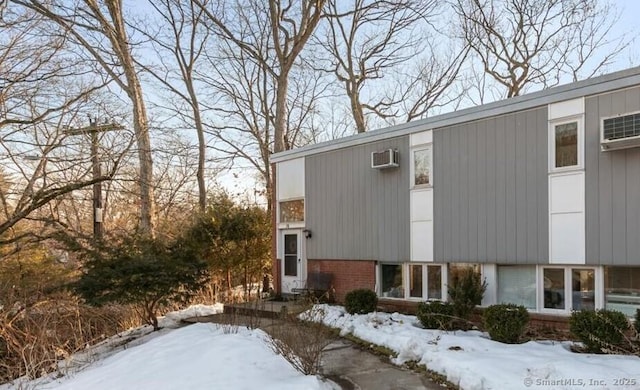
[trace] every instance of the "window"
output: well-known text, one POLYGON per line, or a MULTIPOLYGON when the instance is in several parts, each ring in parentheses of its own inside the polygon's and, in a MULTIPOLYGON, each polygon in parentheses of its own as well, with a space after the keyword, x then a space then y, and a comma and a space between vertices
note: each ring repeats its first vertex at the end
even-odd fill
POLYGON ((573 170, 581 168, 583 164, 584 134, 584 121, 581 115, 574 118, 562 121, 555 121, 550 123, 548 136, 549 144, 549 172, 573 170))
POLYGON ((286 201, 280 202, 280 223, 295 222, 304 222, 304 199, 300 199, 296 200, 286 201))
POLYGON ((298 252, 298 234, 284 234, 284 274, 286 276, 297 276, 298 252))
POLYGON ((413 186, 428 185, 432 185, 432 176, 431 172, 432 164, 431 147, 427 147, 413 151, 413 186))
POLYGON ((441 300, 442 298, 442 267, 438 265, 409 264, 409 291, 408 293, 410 298, 423 298, 441 300))
POLYGON ((409 265, 410 273, 410 287, 409 296, 412 298, 423 298, 423 266, 421 265, 409 265))
POLYGON ((605 267, 605 305, 607 309, 617 310, 622 312, 631 317, 635 315, 636 309, 640 309, 640 267, 605 267))
POLYGON ((398 298, 404 298, 404 293, 402 269, 402 265, 398 264, 397 265, 383 264, 381 267, 381 275, 382 295, 383 297, 398 298))
POLYGON ((595 310, 595 269, 572 269, 572 310, 595 310))
POLYGON ((497 267, 497 295, 498 303, 509 303, 523 306, 529 309, 536 309, 536 266, 523 266, 501 265, 497 267))
POLYGON ((544 309, 565 309, 565 283, 564 276, 565 270, 561 268, 543 268, 543 279, 544 309))
POLYGON ((556 125, 554 129, 555 143, 555 168, 578 166, 578 122, 570 122, 567 123, 556 125))
POLYGON ((427 266, 428 282, 428 299, 435 299, 442 300, 442 266, 433 266, 429 265, 431 266, 427 266))

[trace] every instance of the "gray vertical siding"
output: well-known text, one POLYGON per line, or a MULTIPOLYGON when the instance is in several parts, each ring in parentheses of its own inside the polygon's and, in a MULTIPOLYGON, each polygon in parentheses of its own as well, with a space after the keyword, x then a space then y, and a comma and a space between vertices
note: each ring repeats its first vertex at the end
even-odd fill
POLYGON ((307 257, 311 259, 363 259, 396 262, 408 261, 410 256, 409 217, 409 180, 410 176, 409 135, 377 142, 369 143, 309 156, 305 160, 306 227, 313 232, 312 238, 307 241, 307 257), (370 165, 371 152, 384 150, 390 148, 398 149, 400 157, 400 167, 382 170, 372 169, 370 165))
POLYGON ((621 114, 640 111, 640 88, 637 87, 587 98, 585 102, 585 158, 586 180, 586 258, 587 264, 620 265, 640 265, 640 148, 604 152, 600 151, 600 134, 601 118, 621 114))
POLYGON ((548 262, 548 148, 547 144, 548 118, 546 107, 535 109, 434 130, 434 239, 435 259, 439 262, 474 262, 532 264, 548 262))

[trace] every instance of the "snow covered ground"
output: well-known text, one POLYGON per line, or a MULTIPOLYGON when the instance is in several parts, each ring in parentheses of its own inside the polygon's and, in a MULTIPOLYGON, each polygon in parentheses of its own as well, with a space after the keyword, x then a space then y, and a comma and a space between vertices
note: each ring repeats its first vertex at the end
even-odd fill
POLYGON ((222 311, 222 305, 212 306, 194 306, 182 311, 170 313, 160 320, 160 325, 166 328, 158 332, 151 332, 151 327, 143 327, 131 330, 109 339, 85 352, 74 356, 74 364, 66 362, 67 369, 61 369, 66 373, 62 378, 54 379, 55 375, 34 381, 25 381, 11 385, 0 385, 0 390, 17 389, 111 390, 148 389, 158 390, 169 389, 207 390, 212 389, 307 389, 311 390, 332 389, 332 384, 323 382, 317 377, 304 375, 295 370, 286 360, 272 351, 267 343, 268 336, 262 331, 200 323, 172 330, 182 318, 214 314, 222 311), (133 340, 124 346, 120 340, 133 340))
POLYGON ((571 342, 533 341, 518 345, 509 345, 492 341, 487 334, 477 331, 460 331, 450 332, 422 329, 415 316, 383 313, 371 313, 367 315, 350 315, 340 306, 317 305, 310 313, 331 327, 340 328, 343 335, 350 333, 366 341, 389 348, 397 353, 394 363, 399 364, 413 360, 445 376, 451 382, 465 390, 570 389, 640 389, 640 358, 632 356, 581 354, 570 352, 571 342))

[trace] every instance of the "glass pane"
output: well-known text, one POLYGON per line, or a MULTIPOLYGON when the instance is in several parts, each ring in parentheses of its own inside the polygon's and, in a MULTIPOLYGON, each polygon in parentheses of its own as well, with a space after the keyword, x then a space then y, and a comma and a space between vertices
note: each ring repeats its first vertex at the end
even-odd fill
POLYGON ((498 280, 497 281, 497 287, 498 303, 509 303, 523 306, 529 309, 536 309, 536 266, 510 266, 498 266, 497 271, 498 280))
POLYGON ((422 271, 423 265, 410 265, 410 297, 423 298, 423 282, 422 271))
POLYGON ((428 299, 435 299, 442 300, 442 266, 427 266, 428 278, 428 299))
POLYGON ((284 234, 284 276, 297 276, 298 248, 298 234, 284 234))
POLYGON ((595 289, 594 275, 595 271, 591 269, 572 269, 572 304, 574 310, 595 310, 595 297, 594 293, 595 289))
POLYGON ((578 135, 577 126, 577 122, 570 122, 572 123, 563 124, 555 126, 555 167, 559 167, 574 166, 578 165, 578 152, 577 139, 578 135))
POLYGON ((424 149, 422 150, 418 150, 413 152, 414 158, 414 185, 420 185, 431 184, 430 176, 431 164, 431 158, 430 160, 431 150, 429 149, 424 149))
POLYGON ((298 251, 297 248, 298 245, 297 234, 285 234, 284 237, 284 254, 287 255, 293 255, 297 256, 298 251))
POLYGON ((559 309, 565 309, 565 296, 564 269, 559 269, 545 268, 543 273, 544 277, 544 308, 559 309))
POLYGON ((285 258, 284 265, 285 265, 284 274, 286 276, 297 276, 297 261, 298 257, 293 255, 285 255, 284 258, 285 258))
POLYGON ((296 200, 280 202, 280 222, 300 222, 304 221, 304 199, 299 199, 301 200, 296 200))
POLYGON ((606 309, 621 311, 630 317, 634 316, 636 309, 640 309, 640 267, 605 267, 605 305, 606 309))
POLYGON ((401 265, 381 265, 382 279, 382 296, 384 297, 403 298, 404 296, 402 276, 402 269, 401 265))

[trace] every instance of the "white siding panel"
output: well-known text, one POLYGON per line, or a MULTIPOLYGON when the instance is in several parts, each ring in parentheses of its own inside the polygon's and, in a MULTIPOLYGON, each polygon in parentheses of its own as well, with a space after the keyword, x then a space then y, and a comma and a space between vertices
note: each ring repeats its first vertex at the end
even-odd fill
POLYGON ((549 105, 549 120, 552 120, 570 116, 579 115, 584 113, 584 98, 579 98, 556 103, 554 103, 549 105))
POLYGON ((411 191, 411 213, 410 217, 411 221, 433 221, 433 191, 430 189, 425 189, 423 190, 417 190, 411 191))
POLYGON ((432 143, 432 130, 427 130, 429 131, 425 131, 411 134, 411 144, 409 145, 413 146, 432 143))
POLYGON ((564 214, 551 214, 550 264, 585 264, 585 222, 584 213, 568 213, 564 214))
POLYGON ((550 191, 550 210, 551 214, 573 212, 584 212, 585 204, 584 192, 585 188, 585 175, 584 171, 580 171, 569 174, 555 175, 550 176, 550 181, 549 185, 550 191))
POLYGON ((411 261, 417 261, 428 262, 433 261, 433 221, 418 221, 416 222, 411 222, 411 261))
POLYGON ((305 158, 299 158, 281 162, 277 164, 277 172, 276 176, 277 182, 277 199, 282 200, 296 198, 303 198, 305 195, 305 158))

